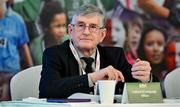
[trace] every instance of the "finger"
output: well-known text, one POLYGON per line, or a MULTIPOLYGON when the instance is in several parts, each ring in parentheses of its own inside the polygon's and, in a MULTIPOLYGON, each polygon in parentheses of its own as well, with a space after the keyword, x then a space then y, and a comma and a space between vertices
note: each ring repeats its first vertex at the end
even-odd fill
POLYGON ((151 69, 149 62, 145 61, 143 61, 145 62, 141 61, 136 63, 132 66, 131 70, 134 71, 138 71, 139 70, 144 71, 142 70, 146 71, 150 71, 151 69), (141 62, 142 62, 142 63, 141 64, 141 62), (139 63, 139 64, 138 65, 138 63, 139 63))
MULTIPOLYGON (((108 80, 112 78, 111 73, 108 72, 111 71, 111 66, 109 66, 105 68, 99 71, 99 72, 103 72, 102 73, 101 77, 102 75, 102 79, 107 80, 108 80)), ((100 76, 100 75, 99 74, 99 76, 100 76)))
POLYGON ((112 70, 108 70, 110 71, 107 71, 108 80, 113 80, 115 78, 114 74, 112 70))
POLYGON ((135 62, 136 63, 142 60, 139 59, 141 58, 137 58, 135 62))
POLYGON ((119 76, 118 72, 115 70, 114 69, 115 80, 118 80, 119 76))
POLYGON ((113 71, 115 75, 116 79, 115 77, 115 80, 120 81, 124 81, 124 77, 120 71, 116 69, 113 69, 113 71))
POLYGON ((149 76, 150 74, 150 72, 138 71, 136 72, 131 72, 132 75, 137 76, 149 76))
POLYGON ((133 78, 137 79, 143 82, 149 81, 150 77, 150 72, 139 71, 137 72, 132 72, 132 74, 133 78))
POLYGON ((115 71, 115 70, 112 66, 108 66, 108 76, 109 78, 107 79, 111 80, 115 80, 117 77, 115 71))
POLYGON ((141 61, 143 60, 139 61, 133 64, 133 67, 140 66, 150 66, 150 63, 146 61, 141 61))
POLYGON ((114 76, 110 76, 109 75, 108 80, 114 80, 115 77, 114 76))
POLYGON ((132 66, 131 71, 150 71, 151 70, 150 66, 135 66, 137 67, 133 67, 132 66))
POLYGON ((118 80, 119 76, 119 75, 116 69, 113 68, 114 80, 118 80))
POLYGON ((119 79, 118 77, 119 81, 120 81, 124 82, 125 80, 124 81, 124 77, 122 73, 123 72, 121 72, 117 70, 118 75, 119 79))

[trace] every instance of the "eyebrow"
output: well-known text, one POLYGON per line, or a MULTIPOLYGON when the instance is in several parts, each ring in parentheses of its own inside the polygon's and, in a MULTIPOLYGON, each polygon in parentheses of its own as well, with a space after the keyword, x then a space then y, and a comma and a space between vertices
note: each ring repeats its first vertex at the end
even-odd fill
POLYGON ((84 23, 86 22, 80 21, 76 22, 79 23, 84 23))
MULTIPOLYGON (((82 21, 78 21, 77 23, 79 24, 84 23, 82 24, 86 24, 86 23, 82 21)), ((88 25, 92 25, 99 26, 97 24, 91 23, 88 25)))

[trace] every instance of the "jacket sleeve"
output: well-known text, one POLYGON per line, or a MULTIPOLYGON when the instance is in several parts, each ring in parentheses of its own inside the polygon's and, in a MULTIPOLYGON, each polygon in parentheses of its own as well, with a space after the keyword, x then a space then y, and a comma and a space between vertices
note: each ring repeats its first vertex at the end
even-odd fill
POLYGON ((132 65, 128 63, 128 62, 125 55, 124 51, 121 47, 120 49, 118 61, 118 69, 122 72, 123 76, 124 74, 125 82, 137 82, 137 80, 132 77, 131 72, 132 65))
MULTIPOLYGON (((86 93, 90 92, 90 90, 88 82, 88 76, 86 75, 78 76, 80 75, 71 76, 68 71, 64 67, 63 59, 59 56, 60 52, 56 51, 60 48, 49 48, 45 50, 43 54, 43 65, 41 74, 41 78, 39 88, 40 91, 39 96, 41 98, 66 98, 72 94, 77 92, 81 92, 86 93)), ((68 60, 67 58, 66 60, 68 60)))
MULTIPOLYGON (((138 82, 138 80, 133 78, 131 74, 131 71, 132 65, 129 64, 124 53, 124 51, 121 47, 119 50, 119 52, 117 52, 119 56, 117 58, 117 69, 121 71, 125 79, 125 83, 128 82, 138 82)), ((118 82, 116 86, 116 94, 122 94, 124 85, 124 83, 120 82, 118 82)))

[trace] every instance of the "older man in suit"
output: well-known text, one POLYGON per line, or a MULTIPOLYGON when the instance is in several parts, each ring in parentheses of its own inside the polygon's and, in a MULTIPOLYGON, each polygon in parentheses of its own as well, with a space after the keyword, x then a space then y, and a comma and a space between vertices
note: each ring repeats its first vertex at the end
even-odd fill
POLYGON ((106 34, 106 28, 104 28, 104 17, 102 11, 98 8, 91 4, 87 4, 80 7, 76 12, 72 19, 71 24, 68 25, 68 32, 70 36, 70 41, 65 41, 62 45, 58 45, 50 48, 48 48, 44 51, 43 58, 43 66, 41 76, 40 87, 39 85, 40 93, 40 98, 66 98, 72 94, 78 92, 87 93, 91 92, 95 82, 99 80, 114 80, 119 81, 119 86, 118 84, 117 90, 121 90, 124 81, 127 82, 132 82, 137 81, 148 82, 150 79, 150 72, 151 68, 148 62, 140 60, 132 66, 128 63, 126 59, 122 48, 110 47, 102 47, 97 44, 102 42, 106 34))

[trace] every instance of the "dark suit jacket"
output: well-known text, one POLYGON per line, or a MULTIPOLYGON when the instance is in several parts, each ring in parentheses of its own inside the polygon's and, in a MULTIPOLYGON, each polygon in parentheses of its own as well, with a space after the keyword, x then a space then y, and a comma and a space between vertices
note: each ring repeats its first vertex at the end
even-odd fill
MULTIPOLYGON (((70 40, 66 41, 61 45, 56 46, 49 48, 46 49, 43 54, 43 66, 41 76, 40 84, 39 88, 40 92, 39 97, 42 98, 66 98, 72 94, 77 92, 88 93, 91 91, 89 87, 88 78, 87 74, 85 75, 79 76, 79 68, 78 63, 72 53, 69 46, 69 41, 70 40)), ((119 70, 123 73, 126 82, 131 82, 136 81, 138 80, 133 79, 131 73, 131 66, 127 61, 126 59, 122 48, 112 47, 104 47, 98 46, 98 49, 100 53, 100 68, 104 68, 110 65, 119 70)), ((123 88, 123 83, 119 83, 119 87, 115 89, 119 91, 123 88)))

